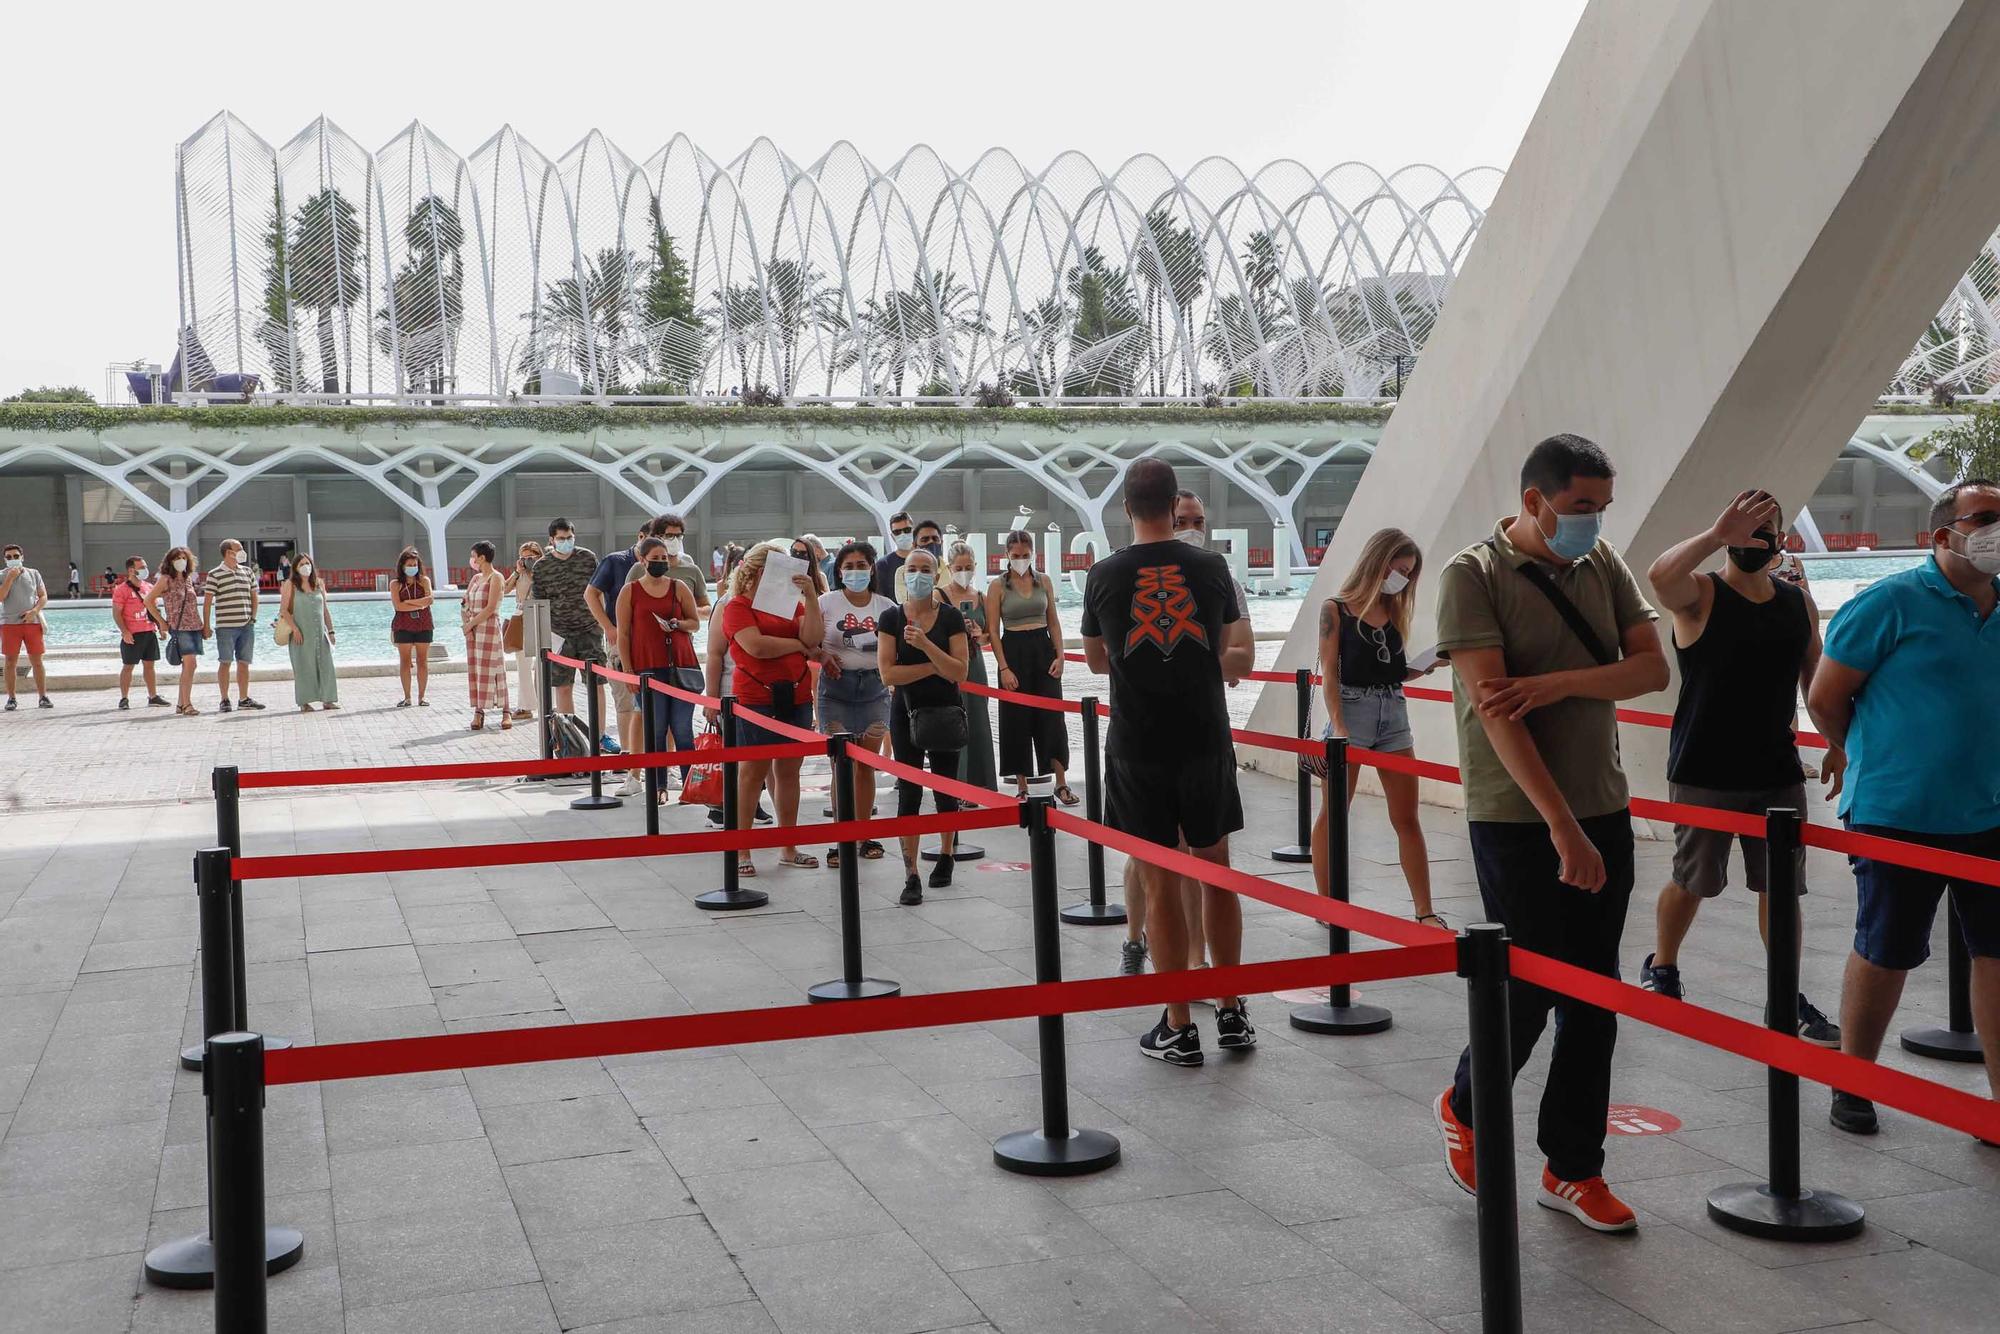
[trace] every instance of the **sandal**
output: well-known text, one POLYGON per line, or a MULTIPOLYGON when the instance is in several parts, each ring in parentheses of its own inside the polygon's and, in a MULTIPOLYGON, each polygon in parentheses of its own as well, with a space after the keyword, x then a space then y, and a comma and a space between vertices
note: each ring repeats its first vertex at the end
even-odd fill
POLYGON ((400 708, 408 708, 412 707, 412 700, 405 698, 396 703, 395 707, 400 708))
POLYGON ((737 875, 739 880, 743 879, 756 878, 757 874, 754 864, 748 859, 744 858, 739 860, 737 867, 737 875))
POLYGON ((186 717, 197 716, 200 714, 200 710, 191 705, 181 705, 176 707, 175 711, 177 716, 182 716, 186 717))
POLYGON ((1079 804, 1080 800, 1069 784, 1065 783, 1055 789, 1055 797, 1062 805, 1074 807, 1079 804))
POLYGON ((826 866, 832 869, 838 869, 840 865, 840 849, 836 846, 829 848, 825 861, 826 866))
POLYGON ((885 854, 884 846, 878 841, 873 839, 862 840, 859 846, 861 857, 866 860, 881 860, 885 854))
POLYGON ((795 869, 818 869, 821 864, 817 857, 808 853, 800 853, 793 857, 780 856, 777 863, 782 867, 787 867, 795 869))
POLYGON ((1439 929, 1450 930, 1448 923, 1441 913, 1433 912, 1417 915, 1413 919, 1420 924, 1429 923, 1434 923, 1439 929))
POLYGON ((470 726, 470 730, 478 731, 483 730, 484 724, 484 715, 483 711, 475 711, 470 726))

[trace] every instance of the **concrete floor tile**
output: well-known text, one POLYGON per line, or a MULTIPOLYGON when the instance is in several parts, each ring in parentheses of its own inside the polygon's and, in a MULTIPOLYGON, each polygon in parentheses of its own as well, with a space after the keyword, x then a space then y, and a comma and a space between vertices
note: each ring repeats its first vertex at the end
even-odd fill
POLYGON ((474 1292, 449 1294, 360 1309, 347 1316, 346 1334, 558 1334, 560 1327, 544 1286, 538 1282, 474 1292))
POLYGON ((514 1165, 503 1169, 506 1186, 530 1237, 677 1217, 702 1211, 688 1188, 651 1143, 644 1149, 514 1165))
MULTIPOLYGON (((997 1327, 1007 1330, 1032 1330, 1040 1334, 1202 1334, 1218 1329, 1134 1261, 1119 1255, 1054 1259, 975 1270, 955 1276, 959 1285, 997 1327)), ((1311 1326, 1292 1325, 1285 1334, 1294 1334, 1311 1326)))
POLYGON ((428 1213, 462 1204, 498 1203, 509 1197, 490 1143, 483 1138, 469 1138, 336 1154, 329 1159, 335 1217, 339 1225, 411 1213, 428 1213))
POLYGON ((1422 1203, 1406 1186, 1323 1139, 1308 1139, 1201 1150, 1190 1154, 1192 1165, 1283 1225, 1296 1224, 1420 1207, 1422 1203))
POLYGON ((493 1203, 448 1207, 426 1213, 403 1214, 341 1225, 339 1263, 343 1298, 349 1310, 423 1298, 534 1282, 541 1278, 512 1203, 493 1203))
POLYGON ((781 1103, 723 1111, 704 1111, 649 1118, 643 1124, 681 1176, 812 1161, 832 1156, 824 1144, 781 1103))
POLYGON ((535 1255, 562 1326, 571 1328, 621 1319, 738 1304, 753 1295, 742 1274, 704 1219, 694 1215, 537 1238, 535 1255))
MULTIPOLYGON (((612 1095, 620 1091, 598 1059, 583 1060, 482 1067, 465 1071, 465 1082, 476 1106, 483 1110, 530 1102, 543 1102, 566 1098, 612 1095)), ((496 1025, 511 1028, 512 1023, 496 1025)))
POLYGON ((373 1149, 426 1144, 480 1137, 485 1132, 479 1114, 463 1083, 433 1087, 387 1088, 354 1098, 338 1097, 328 1099, 325 1112, 327 1148, 334 1155, 357 1153, 373 1149))
POLYGON ((563 1099, 547 1102, 515 1104, 484 1111, 485 1131, 502 1166, 589 1155, 653 1148, 637 1116, 621 1096, 607 1095, 563 1099))
POLYGON ((632 1063, 616 1065, 609 1074, 637 1114, 646 1117, 671 1115, 695 1111, 728 1109, 776 1102, 779 1098, 735 1054, 725 1051, 703 1059, 660 1063, 632 1063))
MULTIPOLYGON (((1189 1307, 1213 1323, 1215 1328, 1237 1334, 1304 1334, 1308 1331, 1339 1331, 1343 1334, 1429 1334, 1436 1326, 1357 1275, 1338 1267, 1304 1277, 1242 1286, 1218 1287, 1189 1293, 1185 1299, 1189 1307)), ((1606 1327, 1593 1324, 1592 1331, 1606 1327)))
POLYGON ((863 1067, 805 1074, 765 1076, 764 1084, 809 1127, 850 1124, 929 1114, 942 1114, 944 1110, 913 1082, 894 1068, 863 1067))
POLYGON ((1083 1208, 1078 1211, 1093 1227, 1154 1274, 1163 1283, 1182 1295, 1205 1287, 1232 1286, 1295 1278, 1333 1267, 1328 1255, 1230 1192, 1219 1192, 1083 1208), (1199 1237, 1200 1265, 1189 1264, 1191 1239, 1199 1237))
POLYGON ((686 1187, 725 1244, 738 1254, 758 1249, 893 1231, 899 1224, 840 1162, 823 1161, 689 1177, 686 1187))
POLYGON ((865 1329, 874 1334, 916 1334, 976 1321, 981 1315, 957 1285, 941 1271, 907 1235, 895 1232, 873 1236, 816 1242, 749 1253, 741 1257, 743 1272, 782 1334, 842 1334, 865 1329))

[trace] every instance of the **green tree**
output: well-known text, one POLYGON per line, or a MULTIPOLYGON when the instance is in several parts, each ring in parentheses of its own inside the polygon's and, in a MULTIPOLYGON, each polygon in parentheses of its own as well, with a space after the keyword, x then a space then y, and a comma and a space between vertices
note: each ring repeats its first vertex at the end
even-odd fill
POLYGON ((451 380, 456 334, 462 322, 464 274, 462 258, 465 230, 455 210, 436 195, 427 195, 413 207, 403 229, 407 256, 392 280, 393 309, 378 310, 378 343, 400 362, 404 384, 410 391, 444 392, 451 380))
POLYGON ((663 220, 659 201, 656 195, 649 200, 652 229, 651 251, 641 302, 644 338, 649 354, 650 368, 667 393, 687 394, 698 379, 705 357, 706 328, 697 310, 689 270, 663 220))
POLYGON ((646 265, 629 251, 607 246, 586 264, 581 281, 573 275, 548 284, 540 309, 537 334, 523 354, 522 371, 532 373, 553 362, 565 362, 587 381, 595 373, 592 389, 601 393, 618 392, 625 368, 643 372, 646 361, 644 346, 631 337, 634 298, 646 265))
POLYGON ((75 403, 94 404, 96 398, 88 391, 78 386, 65 386, 61 387, 43 386, 38 388, 24 389, 17 394, 0 399, 0 403, 45 404, 75 403))
POLYGON ((2000 404, 1982 404, 1973 408, 1969 416, 1949 426, 1930 433, 1923 442, 1930 454, 1943 456, 1950 465, 1952 482, 1973 478, 2000 479, 2000 404))
POLYGON ((298 369, 294 364, 296 338, 288 276, 287 240, 281 187, 274 186, 273 205, 263 240, 265 249, 264 288, 264 317, 258 326, 257 337, 266 349, 275 388, 281 393, 300 388, 298 369))
POLYGON ((1065 276, 1065 286, 1075 313, 1063 391, 1065 396, 1127 396, 1133 392, 1144 350, 1138 306, 1126 270, 1108 265, 1098 247, 1088 245, 1065 276))
MULTIPOLYGON (((1145 216, 1136 265, 1139 280, 1146 290, 1149 363, 1153 393, 1164 396, 1168 392, 1169 358, 1166 317, 1169 307, 1178 315, 1177 328, 1185 332, 1192 324, 1192 308, 1205 288, 1206 275, 1201 259, 1201 243, 1190 226, 1177 225, 1168 209, 1157 207, 1145 216)), ((1181 348, 1182 393, 1188 389, 1186 348, 1181 348)))
POLYGON ((357 265, 363 246, 362 229, 357 212, 338 190, 329 187, 308 198, 294 213, 286 260, 294 307, 312 310, 317 313, 317 338, 321 367, 321 392, 340 393, 339 360, 335 348, 335 316, 345 324, 349 311, 365 297, 357 265))

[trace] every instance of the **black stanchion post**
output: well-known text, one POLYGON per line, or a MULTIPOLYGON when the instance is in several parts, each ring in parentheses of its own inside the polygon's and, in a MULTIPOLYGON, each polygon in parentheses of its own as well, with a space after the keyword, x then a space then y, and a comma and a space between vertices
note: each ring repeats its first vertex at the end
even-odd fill
MULTIPOLYGON (((738 851, 724 849, 723 854, 723 885, 721 889, 706 892, 695 898, 697 908, 712 911, 732 911, 759 908, 769 903, 769 896, 760 890, 741 888, 738 874, 738 851)), ((723 765, 723 829, 734 831, 738 827, 739 811, 736 761, 725 761, 723 765)), ((737 727, 734 696, 727 694, 720 699, 720 726, 724 750, 737 746, 737 727)))
POLYGON ((1471 1066, 1471 1091, 1477 1209, 1477 1237, 1483 1334, 1517 1334, 1523 1329, 1512 1092, 1513 1077, 1508 986, 1510 972, 1509 943, 1503 926, 1489 923, 1470 926, 1458 938, 1458 975, 1467 979, 1471 1066))
POLYGON ((1970 995, 1970 962, 1955 904, 1947 895, 1948 1027, 1927 1026, 1907 1029, 1900 1036, 1901 1047, 1915 1054, 1948 1061, 1976 1063, 1983 1060, 1983 1048, 1972 1019, 1970 995))
MULTIPOLYGON (((1122 904, 1108 904, 1106 898, 1104 849, 1091 841, 1086 847, 1088 900, 1062 909, 1060 916, 1065 923, 1089 925, 1116 925, 1126 922, 1126 912, 1122 904)), ((1085 808, 1088 820, 1101 824, 1104 817, 1099 736, 1098 701, 1091 695, 1080 700, 1085 779, 1085 808)))
MULTIPOLYGON (((642 751, 651 754, 664 748, 654 701, 657 694, 651 687, 651 682, 660 674, 650 671, 638 673, 640 683, 635 692, 635 698, 641 711, 642 733, 642 751)), ((661 770, 649 763, 644 770, 644 799, 646 807, 645 826, 648 835, 659 835, 660 790, 661 770)))
MULTIPOLYGON (((1349 901, 1349 831, 1347 738, 1331 736, 1324 745, 1327 775, 1328 865, 1329 898, 1344 904, 1349 901)), ((1343 983, 1330 987, 1327 1003, 1302 1005, 1294 1009, 1289 1016, 1291 1026, 1309 1032, 1340 1035, 1365 1035, 1384 1031, 1392 1026, 1392 1013, 1382 1006, 1353 1003, 1350 985, 1343 983)), ((1344 925, 1328 924, 1329 955, 1345 956, 1350 950, 1350 932, 1344 925)))
MULTIPOLYGON (((230 1011, 218 1030, 248 1031, 246 965, 241 881, 231 879, 227 897, 232 993, 230 1011)), ((212 785, 216 806, 217 844, 229 849, 233 856, 241 856, 242 846, 240 827, 240 772, 237 766, 218 766, 213 770, 212 785)), ((182 1049, 181 1064, 187 1070, 200 1070, 204 1051, 202 1043, 182 1049)), ((266 1050, 282 1049, 292 1045, 287 1038, 266 1037, 266 1050)), ((205 1024, 204 1041, 210 1033, 205 1024)))
MULTIPOLYGON (((1298 784, 1296 800, 1296 843, 1272 849, 1271 858, 1280 862, 1305 863, 1311 862, 1312 790, 1313 775, 1301 764, 1298 768, 1298 784)), ((1297 733, 1300 740, 1310 739, 1313 671, 1301 666, 1295 673, 1297 733)))
MULTIPOLYGON (((226 1276, 257 1264, 242 1255, 255 1256, 261 1236, 264 1273, 277 1273, 295 1264, 303 1253, 303 1238, 294 1228, 264 1227, 261 1130, 263 1041, 257 1035, 230 1030, 227 1025, 207 1035, 201 1073, 209 1108, 208 1143, 208 1231, 164 1243, 146 1254, 143 1270, 148 1281, 160 1286, 191 1289, 216 1285, 218 1272, 226 1276), (243 1097, 224 1091, 240 1089, 243 1077, 254 1079, 248 1131, 241 1117, 243 1097), (239 1049, 254 1049, 254 1076, 244 1075, 239 1049), (254 1197, 255 1219, 246 1223, 244 1194, 254 1197)), ((195 872, 201 895, 204 1008, 209 1013, 226 1012, 229 940, 225 899, 228 892, 229 850, 218 847, 196 853, 195 872), (222 986, 210 986, 211 975, 223 979, 222 986)), ((218 1294, 218 1330, 262 1329, 264 1325, 224 1323, 218 1294)), ((255 1285, 261 1302, 261 1276, 255 1285)))
MULTIPOLYGON (((900 985, 893 981, 864 976, 861 943, 858 840, 847 838, 839 843, 840 865, 838 873, 842 953, 842 976, 807 988, 807 997, 813 1002, 878 998, 900 995, 900 985)), ((836 819, 844 823, 856 819, 856 797, 850 735, 837 734, 827 737, 828 753, 831 762, 836 819)))
MULTIPOLYGON (((1767 1069, 1768 1182, 1741 1182, 1720 1186, 1707 1197, 1708 1216, 1726 1228, 1765 1239, 1788 1241, 1834 1241, 1857 1235, 1865 1225, 1862 1206, 1838 1194, 1801 1187, 1799 1076, 1774 1068, 1767 1069)), ((1793 1037, 1797 1036, 1800 921, 1797 872, 1801 817, 1797 810, 1774 808, 1766 812, 1766 905, 1768 916, 1766 1021, 1769 1029, 1793 1037)))
MULTIPOLYGON (((1042 1126, 1006 1134, 994 1144, 994 1161, 1004 1169, 1024 1174, 1055 1176, 1080 1175, 1110 1167, 1119 1161, 1122 1149, 1117 1138, 1107 1132, 1071 1127, 1067 1094, 1064 1019, 1060 1013, 1038 1017, 1042 1126)), ((1038 984, 1062 981, 1054 835, 1048 821, 1053 789, 1052 778, 1029 779, 1029 797, 1021 807, 1021 820, 1029 835, 1036 976, 1038 984)))
MULTIPOLYGON (((590 754, 593 761, 602 759, 602 697, 603 679, 592 668, 591 664, 587 663, 578 671, 587 679, 587 714, 590 754)), ((592 769, 590 776, 590 792, 569 802, 572 809, 585 810, 613 809, 622 806, 622 799, 614 795, 606 795, 603 790, 604 769, 598 767, 592 769)))

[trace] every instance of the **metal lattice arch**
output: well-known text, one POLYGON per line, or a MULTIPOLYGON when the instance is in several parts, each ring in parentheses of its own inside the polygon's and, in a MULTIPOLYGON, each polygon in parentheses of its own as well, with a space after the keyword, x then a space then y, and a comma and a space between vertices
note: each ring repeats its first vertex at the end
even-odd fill
POLYGON ((1420 165, 1385 175, 1355 162, 1317 173, 1294 161, 1274 162, 1252 175, 1218 157, 1181 172, 1146 154, 1107 172, 1077 152, 1035 170, 996 148, 961 172, 921 145, 884 170, 844 142, 803 166, 764 139, 722 164, 680 135, 640 162, 595 131, 555 160, 506 127, 465 158, 415 122, 372 153, 323 116, 277 148, 222 112, 176 150, 182 354, 191 370, 245 371, 279 394, 507 396, 573 381, 585 393, 717 394, 761 384, 783 395, 880 398, 969 393, 985 382, 1027 397, 1378 397, 1412 364, 1501 177, 1489 167, 1452 175, 1420 165))

